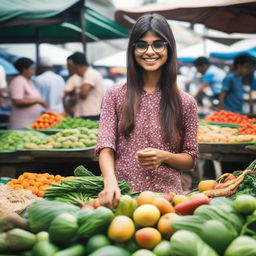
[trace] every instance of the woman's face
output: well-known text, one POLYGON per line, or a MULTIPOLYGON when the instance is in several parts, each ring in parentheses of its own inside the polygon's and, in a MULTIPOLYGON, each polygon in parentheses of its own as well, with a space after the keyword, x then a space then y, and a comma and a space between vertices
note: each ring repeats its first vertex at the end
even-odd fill
POLYGON ((25 77, 30 79, 35 73, 35 69, 34 65, 32 65, 28 68, 24 68, 22 72, 22 76, 23 74, 25 77))
POLYGON ((166 62, 168 57, 167 44, 164 40, 156 35, 150 31, 149 31, 142 37, 141 37, 139 41, 135 43, 134 49, 135 59, 138 64, 146 71, 156 71, 160 69, 165 63, 166 62), (147 43, 145 44, 143 46, 143 43, 147 43), (152 45, 153 42, 153 47, 152 45), (150 45, 145 45, 148 44, 150 45))

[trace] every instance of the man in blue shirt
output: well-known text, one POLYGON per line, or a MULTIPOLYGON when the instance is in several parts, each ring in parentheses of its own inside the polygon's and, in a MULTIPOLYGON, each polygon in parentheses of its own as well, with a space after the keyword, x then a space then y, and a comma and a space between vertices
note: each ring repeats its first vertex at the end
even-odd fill
POLYGON ((237 56, 234 60, 234 71, 228 74, 224 79, 222 84, 222 89, 219 100, 220 100, 219 109, 222 109, 242 114, 243 110, 243 95, 244 93, 242 81, 242 77, 252 72, 255 64, 255 62, 253 58, 246 54, 244 54, 237 56))
POLYGON ((223 70, 214 65, 211 64, 207 58, 203 57, 198 57, 193 63, 197 70, 197 71, 203 75, 202 79, 202 83, 200 85, 195 97, 196 100, 200 100, 200 98, 204 92, 207 87, 210 87, 212 94, 212 100, 214 101, 218 100, 222 85, 222 81, 224 78, 226 74, 223 70))

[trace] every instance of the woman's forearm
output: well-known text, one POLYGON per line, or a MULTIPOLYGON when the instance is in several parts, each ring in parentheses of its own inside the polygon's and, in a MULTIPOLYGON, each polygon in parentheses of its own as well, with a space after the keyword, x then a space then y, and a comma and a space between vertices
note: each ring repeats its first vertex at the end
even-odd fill
POLYGON ((18 107, 26 107, 31 106, 35 104, 39 104, 38 103, 40 104, 39 99, 16 99, 14 100, 13 101, 14 105, 18 107))
POLYGON ((168 152, 169 151, 162 151, 163 157, 163 163, 164 163, 173 168, 183 170, 188 170, 194 167, 194 161, 192 157, 192 156, 187 153, 176 153, 176 154, 168 152))
POLYGON ((107 186, 117 185, 117 180, 115 176, 115 166, 114 151, 110 148, 105 148, 101 150, 99 157, 99 163, 100 167, 104 180, 104 185, 107 186))

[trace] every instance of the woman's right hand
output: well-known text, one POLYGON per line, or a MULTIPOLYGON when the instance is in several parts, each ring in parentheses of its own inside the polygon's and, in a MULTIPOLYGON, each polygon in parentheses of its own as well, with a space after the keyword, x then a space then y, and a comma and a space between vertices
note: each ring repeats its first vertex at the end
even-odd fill
POLYGON ((105 206, 112 209, 112 208, 116 207, 119 201, 121 196, 121 192, 117 184, 115 185, 109 185, 104 187, 104 190, 99 193, 99 199, 100 205, 105 206))

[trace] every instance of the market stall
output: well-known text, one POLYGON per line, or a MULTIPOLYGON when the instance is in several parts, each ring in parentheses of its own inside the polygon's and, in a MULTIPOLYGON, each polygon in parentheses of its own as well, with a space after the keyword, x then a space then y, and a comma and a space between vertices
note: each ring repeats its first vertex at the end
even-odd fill
POLYGON ((5 177, 14 177, 27 170, 40 171, 46 170, 50 172, 56 170, 68 174, 69 170, 80 164, 83 164, 89 168, 93 168, 95 173, 99 173, 99 168, 97 159, 95 157, 94 150, 97 140, 97 131, 98 123, 97 121, 85 120, 78 118, 64 117, 53 112, 49 112, 42 115, 36 120, 27 129, 14 131, 2 130, 0 134, 0 176, 5 177))
POLYGON ((167 193, 158 193, 151 191, 136 192, 131 190, 130 184, 124 181, 118 181, 118 185, 122 193, 121 199, 113 209, 101 205, 97 197, 104 185, 102 177, 94 174, 82 166, 78 166, 73 172, 73 176, 65 177, 60 175, 40 174, 27 172, 10 181, 5 185, 0 185, 0 253, 5 255, 34 256, 52 255, 57 256, 71 255, 76 256, 181 256, 189 255, 194 256, 241 256, 239 255, 250 256, 256 255, 255 239, 256 235, 256 161, 254 161, 244 170, 231 173, 226 173, 214 180, 204 180, 199 183, 196 190, 188 194, 177 194, 171 191, 167 193))
MULTIPOLYGON (((221 164, 222 162, 241 163, 248 163, 256 159, 255 134, 255 118, 249 118, 244 115, 237 114, 227 111, 222 110, 214 113, 208 116, 203 120, 200 120, 198 136, 200 155, 200 159, 211 160, 213 163, 215 173, 215 177, 220 176, 223 172, 221 164)), ((200 181, 203 177, 203 170, 201 165, 197 165, 197 170, 200 181)))

